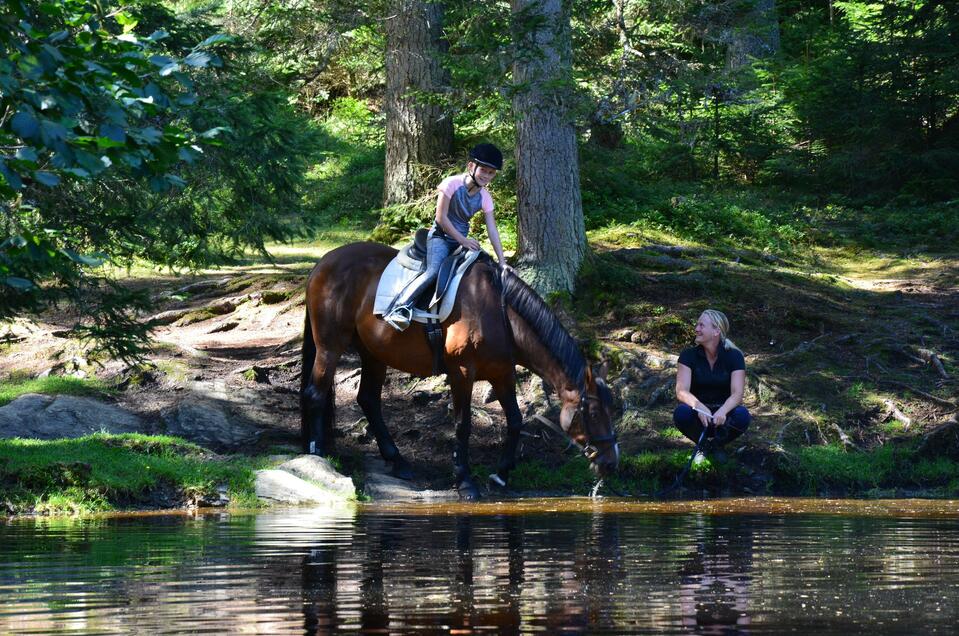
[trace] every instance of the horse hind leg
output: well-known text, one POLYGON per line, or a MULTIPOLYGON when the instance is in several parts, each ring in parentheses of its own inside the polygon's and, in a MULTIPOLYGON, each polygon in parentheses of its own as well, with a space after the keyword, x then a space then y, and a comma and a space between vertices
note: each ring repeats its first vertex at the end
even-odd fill
POLYGON ((374 435, 382 458, 386 461, 392 463, 391 473, 396 477, 409 481, 413 476, 412 469, 407 460, 403 458, 399 450, 386 427, 382 412, 382 390, 386 375, 386 365, 375 359, 366 351, 361 349, 362 373, 357 398, 357 402, 361 408, 368 423, 368 430, 374 435))
POLYGON ((322 456, 329 456, 334 450, 335 390, 333 383, 337 363, 340 356, 339 352, 319 351, 309 377, 301 394, 301 409, 302 417, 301 428, 303 439, 304 452, 322 456))

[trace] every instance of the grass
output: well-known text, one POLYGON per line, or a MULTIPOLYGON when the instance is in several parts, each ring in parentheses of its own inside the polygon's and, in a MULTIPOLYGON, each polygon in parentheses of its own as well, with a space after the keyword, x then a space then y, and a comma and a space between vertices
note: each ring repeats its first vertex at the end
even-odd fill
POLYGON ((199 447, 174 437, 133 434, 114 435, 95 434, 75 439, 41 440, 15 439, 0 440, 0 480, 7 505, 15 511, 48 514, 100 512, 129 507, 154 507, 157 500, 169 502, 166 507, 178 506, 216 496, 219 487, 226 487, 232 506, 242 508, 259 506, 253 490, 253 472, 265 466, 266 460, 241 457, 223 458, 209 454, 199 447))
POLYGON ((780 484, 780 488, 803 494, 823 494, 827 493, 862 494, 878 489, 941 489, 945 492, 954 492, 959 482, 959 463, 946 457, 927 458, 919 457, 911 446, 887 444, 866 452, 845 450, 839 445, 815 446, 800 449, 794 459, 779 464, 775 478, 780 484))
POLYGON ((67 376, 49 376, 44 378, 13 378, 0 382, 0 406, 8 404, 19 397, 25 394, 68 395, 94 397, 101 396, 111 390, 105 382, 95 378, 79 378, 67 376))

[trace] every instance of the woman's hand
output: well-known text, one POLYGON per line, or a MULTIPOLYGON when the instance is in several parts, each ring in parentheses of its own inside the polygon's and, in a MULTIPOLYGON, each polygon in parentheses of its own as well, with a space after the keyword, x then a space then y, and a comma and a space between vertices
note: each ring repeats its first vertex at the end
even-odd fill
POLYGON ((721 410, 717 410, 713 415, 713 420, 716 426, 723 426, 728 416, 721 410))
POLYGON ((710 426, 712 417, 708 415, 704 412, 698 409, 697 408, 697 413, 700 421, 705 429, 710 426))
POLYGON ((480 243, 476 239, 470 238, 465 238, 462 244, 465 247, 469 250, 475 251, 479 251, 481 248, 480 243))
POLYGON ((504 262, 501 262, 499 265, 502 274, 508 273, 512 275, 516 275, 515 269, 510 266, 504 262))

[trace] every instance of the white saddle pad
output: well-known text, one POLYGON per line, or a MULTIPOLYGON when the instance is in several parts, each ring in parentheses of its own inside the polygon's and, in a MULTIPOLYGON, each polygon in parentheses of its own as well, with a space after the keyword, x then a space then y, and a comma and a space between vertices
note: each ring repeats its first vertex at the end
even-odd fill
MULTIPOLYGON (((376 292, 373 313, 378 316, 382 316, 391 305, 394 299, 419 272, 415 271, 403 266, 400 261, 406 258, 401 251, 387 266, 380 278, 376 292)), ((425 323, 430 319, 445 320, 451 312, 455 301, 459 283, 469 267, 480 255, 481 251, 470 251, 453 273, 451 280, 443 297, 426 311, 418 309, 414 310, 413 321, 425 323)))

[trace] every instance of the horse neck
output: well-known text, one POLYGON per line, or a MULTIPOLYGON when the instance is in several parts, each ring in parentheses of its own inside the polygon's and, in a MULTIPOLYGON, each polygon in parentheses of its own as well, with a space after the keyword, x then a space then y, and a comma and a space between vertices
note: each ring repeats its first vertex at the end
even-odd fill
POLYGON ((510 310, 509 314, 512 330, 517 363, 527 368, 550 383, 564 402, 578 400, 580 389, 575 379, 569 376, 561 362, 549 351, 526 321, 510 310))

